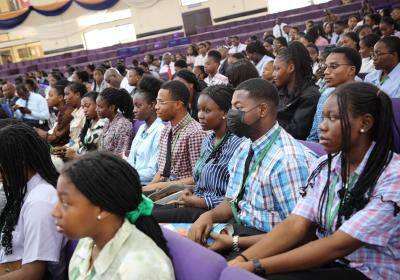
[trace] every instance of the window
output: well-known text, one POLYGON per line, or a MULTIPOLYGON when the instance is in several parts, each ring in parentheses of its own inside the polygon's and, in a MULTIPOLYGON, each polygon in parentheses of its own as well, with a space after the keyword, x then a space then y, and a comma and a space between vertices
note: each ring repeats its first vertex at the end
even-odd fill
POLYGON ((182 6, 186 6, 200 3, 209 1, 207 0, 181 0, 181 4, 182 6))
POLYGON ((134 41, 136 38, 136 33, 133 24, 126 24, 128 25, 123 25, 105 29, 97 30, 90 31, 83 34, 84 38, 84 42, 87 49, 93 49, 105 47, 121 43, 124 43, 134 41))

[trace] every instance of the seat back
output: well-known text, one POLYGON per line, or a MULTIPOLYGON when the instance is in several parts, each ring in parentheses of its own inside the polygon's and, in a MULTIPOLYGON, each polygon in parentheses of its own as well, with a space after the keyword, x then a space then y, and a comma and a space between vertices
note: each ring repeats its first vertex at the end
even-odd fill
POLYGON ((227 265, 225 259, 221 256, 195 243, 189 239, 171 231, 163 228, 163 232, 166 239, 167 239, 170 255, 172 259, 176 280, 216 280, 220 279, 221 272, 227 265))
POLYGON ((244 279, 249 280, 260 280, 265 278, 260 278, 260 277, 254 274, 242 269, 234 267, 228 267, 224 269, 221 274, 220 280, 240 280, 244 279))
POLYGON ((394 115, 394 119, 395 123, 393 126, 394 142, 394 150, 396 153, 400 153, 400 98, 392 98, 392 106, 394 115))
POLYGON ((309 141, 298 140, 298 141, 311 150, 316 153, 318 157, 322 156, 322 155, 326 154, 325 150, 324 150, 322 145, 309 141))

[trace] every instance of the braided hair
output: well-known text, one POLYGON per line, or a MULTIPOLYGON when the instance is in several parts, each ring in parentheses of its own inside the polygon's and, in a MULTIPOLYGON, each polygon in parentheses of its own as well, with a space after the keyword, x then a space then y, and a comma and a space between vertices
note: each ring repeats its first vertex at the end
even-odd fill
POLYGON ((38 173, 44 180, 55 187, 57 182, 58 174, 51 160, 48 146, 31 127, 19 121, 10 119, 11 120, 0 120, 0 170, 3 180, 3 185, 5 194, 7 201, 5 206, 0 215, 1 246, 5 248, 6 255, 12 254, 12 233, 18 221, 27 189, 28 177, 28 172, 38 173))
POLYGON ((112 88, 110 87, 103 90, 99 95, 102 98, 109 104, 107 105, 115 105, 116 109, 117 109, 122 113, 124 117, 131 121, 132 121, 133 117, 133 103, 132 99, 129 94, 125 89, 120 89, 112 88))
MULTIPOLYGON (((78 160, 70 163, 66 165, 61 174, 69 178, 79 191, 93 204, 109 212, 124 218, 127 213, 136 209, 142 200, 142 189, 139 176, 136 170, 126 161, 110 153, 102 152, 92 152, 83 156, 78 160)), ((153 216, 140 216, 134 224, 138 229, 148 236, 168 255, 168 248, 160 227, 153 216)))
MULTIPOLYGON (((309 178, 307 186, 303 189, 302 196, 306 196, 306 188, 313 185, 314 179, 327 164, 328 166, 328 178, 323 190, 319 203, 319 218, 322 222, 322 215, 325 211, 327 206, 327 197, 330 184, 331 165, 333 157, 340 156, 341 166, 342 187, 339 194, 341 201, 338 213, 338 218, 335 229, 339 229, 344 220, 348 219, 355 213, 364 208, 371 198, 377 182, 379 178, 390 162, 393 156, 394 143, 393 140, 393 126, 394 120, 391 99, 374 85, 361 82, 351 82, 339 86, 331 95, 337 99, 339 111, 341 118, 342 143, 340 153, 329 155, 327 159, 320 163, 318 167, 312 173, 309 178), (371 132, 371 141, 375 142, 374 146, 364 168, 359 177, 352 190, 346 190, 346 185, 349 181, 350 174, 349 165, 350 144, 351 130, 349 118, 349 113, 353 116, 359 116, 367 113, 373 116, 374 122, 371 132)), ((394 204, 394 216, 399 212, 399 207, 394 201, 383 201, 394 204)))
MULTIPOLYGON (((233 87, 224 85, 215 85, 205 88, 201 93, 201 95, 206 95, 212 99, 218 106, 222 110, 227 113, 231 107, 231 102, 234 90, 233 87)), ((213 149, 212 153, 208 157, 203 164, 206 164, 213 159, 217 161, 222 149, 224 145, 229 139, 233 134, 228 131, 226 136, 225 136, 220 144, 217 149, 213 149)))

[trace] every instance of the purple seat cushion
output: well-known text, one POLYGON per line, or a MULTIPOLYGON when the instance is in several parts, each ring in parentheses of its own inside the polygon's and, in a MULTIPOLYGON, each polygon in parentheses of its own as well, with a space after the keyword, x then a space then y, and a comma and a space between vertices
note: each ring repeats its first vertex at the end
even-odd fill
POLYGON ((168 246, 172 260, 175 272, 175 276, 177 280, 218 280, 222 271, 227 265, 225 259, 221 256, 195 243, 189 239, 179 235, 167 229, 163 229, 164 235, 168 242, 168 246))
POLYGON ((234 267, 228 267, 224 269, 221 274, 220 280, 244 280, 242 279, 251 280, 260 280, 265 278, 260 278, 260 277, 254 274, 242 269, 234 267))
POLYGON ((322 155, 326 154, 325 149, 324 151, 323 146, 317 143, 311 142, 309 141, 297 140, 301 143, 308 148, 316 153, 318 157, 322 156, 322 155))
POLYGON ((394 150, 396 153, 400 153, 400 98, 392 98, 392 104, 394 116, 395 125, 393 125, 394 143, 394 150), (396 127, 397 125, 397 129, 396 127))

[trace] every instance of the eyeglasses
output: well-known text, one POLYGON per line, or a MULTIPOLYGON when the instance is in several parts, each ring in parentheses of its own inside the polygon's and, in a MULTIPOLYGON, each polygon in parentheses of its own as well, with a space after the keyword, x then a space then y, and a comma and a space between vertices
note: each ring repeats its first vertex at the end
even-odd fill
POLYGON ((329 70, 334 70, 340 67, 341 66, 347 66, 345 65, 349 66, 353 66, 355 65, 347 64, 331 64, 329 65, 325 64, 326 69, 329 70))
POLYGON ((375 58, 383 56, 383 55, 392 54, 392 52, 380 53, 372 52, 371 56, 373 57, 371 58, 375 58))
POLYGON ((159 105, 164 105, 169 103, 180 102, 182 101, 164 101, 160 99, 156 99, 156 103, 159 105))

